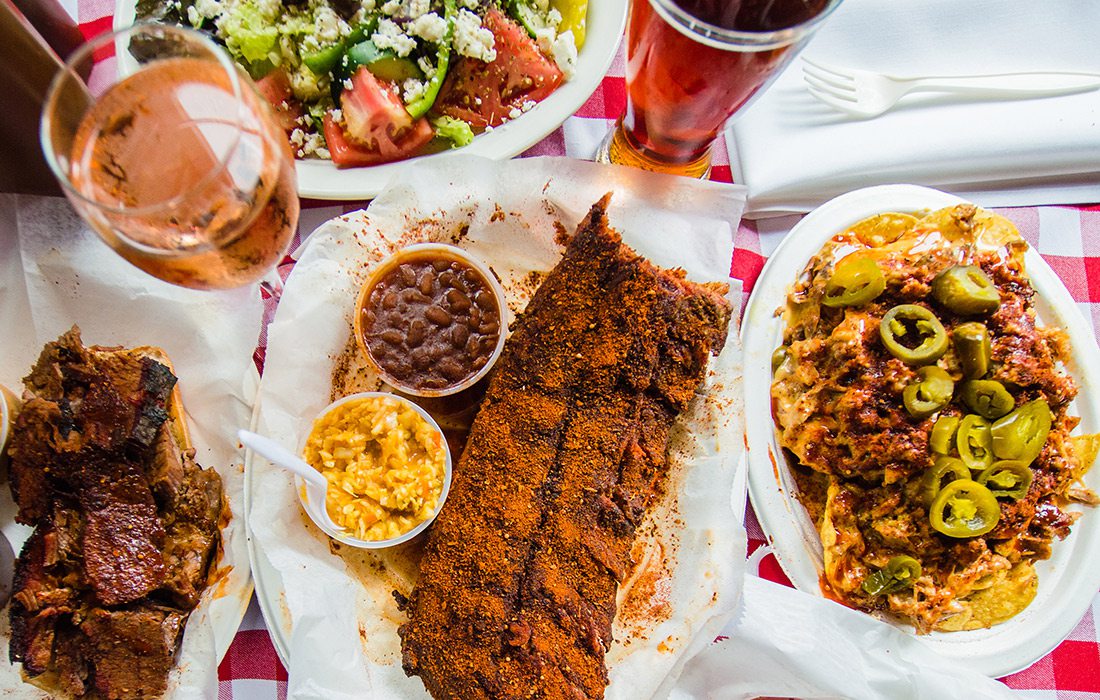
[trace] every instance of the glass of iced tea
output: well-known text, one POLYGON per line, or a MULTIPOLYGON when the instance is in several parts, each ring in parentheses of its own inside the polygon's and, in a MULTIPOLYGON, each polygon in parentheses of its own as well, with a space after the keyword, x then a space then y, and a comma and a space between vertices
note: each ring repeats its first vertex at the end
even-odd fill
POLYGON ((765 87, 795 55, 841 0, 631 0, 631 13, 626 36, 626 67, 627 107, 601 146, 596 160, 701 178, 709 172, 711 147, 726 121, 765 87))
POLYGON ((190 288, 207 289, 237 287, 257 280, 281 260, 295 232, 299 211, 293 160, 286 138, 250 80, 217 45, 199 32, 159 25, 140 25, 98 37, 74 52, 52 83, 41 120, 41 139, 46 158, 72 204, 103 240, 133 265, 165 281, 190 288))

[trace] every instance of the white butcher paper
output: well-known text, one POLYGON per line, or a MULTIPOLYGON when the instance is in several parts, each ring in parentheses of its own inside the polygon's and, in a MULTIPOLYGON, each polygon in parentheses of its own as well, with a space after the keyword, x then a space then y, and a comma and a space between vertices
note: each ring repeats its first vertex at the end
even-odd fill
MULTIPOLYGON (((502 280, 513 313, 521 310, 533 289, 521 283, 531 271, 547 273, 562 255, 555 221, 571 234, 593 203, 612 191, 608 219, 627 244, 662 267, 681 267, 694 282, 728 282, 735 230, 744 205, 744 188, 558 158, 524 159, 497 163, 471 156, 410 164, 367 209, 332 220, 315 231, 286 284, 270 333, 258 404, 257 428, 294 450, 300 445, 314 416, 329 402, 333 367, 349 341, 354 300, 369 268, 401 245, 422 240, 447 240, 462 224, 470 227, 459 244, 485 261, 502 280)), ((704 389, 676 425, 669 449, 674 466, 667 497, 652 509, 648 540, 663 545, 672 575, 663 580, 669 614, 628 630, 619 616, 607 661, 610 677, 606 698, 647 698, 661 692, 662 685, 679 674, 686 659, 710 643, 736 609, 747 540, 732 504, 734 476, 743 449, 739 346, 736 323, 732 323, 724 351, 712 361, 704 389)), ((397 617, 386 587, 367 585, 350 575, 344 560, 330 551, 329 539, 305 522, 291 478, 258 458, 250 462, 250 524, 257 549, 270 566, 258 569, 258 591, 267 591, 266 609, 278 612, 268 625, 286 640, 289 659, 288 698, 427 698, 420 678, 408 678, 401 669, 397 617)), ((734 282, 729 295, 736 308, 741 286, 734 282)))

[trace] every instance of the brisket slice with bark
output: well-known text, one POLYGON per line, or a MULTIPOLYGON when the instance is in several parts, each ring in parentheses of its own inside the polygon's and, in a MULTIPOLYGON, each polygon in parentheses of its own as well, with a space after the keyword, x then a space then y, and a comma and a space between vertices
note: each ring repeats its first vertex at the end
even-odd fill
POLYGON ((632 567, 630 552, 637 527, 666 480, 668 430, 703 382, 709 356, 723 347, 731 310, 716 288, 687 282, 679 272, 661 270, 631 251, 607 225, 604 198, 593 209, 520 318, 496 368, 455 475, 448 499, 430 534, 417 585, 409 602, 409 621, 400 628, 405 671, 419 676, 436 698, 601 698, 608 679, 603 657, 610 644, 618 586, 632 567))
POLYGON ((198 602, 219 540, 219 522, 224 506, 220 479, 215 471, 201 469, 168 422, 171 396, 176 380, 168 367, 144 353, 108 348, 85 348, 75 328, 46 347, 25 383, 27 401, 15 424, 9 449, 12 492, 19 507, 17 520, 36 526, 17 562, 11 609, 10 660, 23 663, 23 674, 69 696, 111 698, 152 698, 163 694, 186 618, 198 602))

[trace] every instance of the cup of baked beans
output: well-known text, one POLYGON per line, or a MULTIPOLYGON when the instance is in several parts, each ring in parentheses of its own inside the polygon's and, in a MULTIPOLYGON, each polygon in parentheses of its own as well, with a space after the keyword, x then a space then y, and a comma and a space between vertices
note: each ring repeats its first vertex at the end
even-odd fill
POLYGON ((494 274, 484 263, 457 246, 439 243, 422 243, 405 247, 379 264, 361 288, 355 309, 354 330, 357 343, 386 383, 403 392, 417 396, 434 397, 454 394, 472 386, 488 373, 502 351, 507 329, 507 311, 502 287, 494 274))

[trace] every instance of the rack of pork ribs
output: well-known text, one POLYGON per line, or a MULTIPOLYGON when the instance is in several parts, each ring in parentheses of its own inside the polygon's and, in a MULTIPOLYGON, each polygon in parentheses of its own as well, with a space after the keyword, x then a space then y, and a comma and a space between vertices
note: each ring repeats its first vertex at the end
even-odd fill
POLYGON ((518 321, 492 377, 444 507, 430 533, 417 584, 406 606, 410 620, 400 628, 405 671, 419 676, 435 698, 601 698, 608 680, 604 657, 611 642, 617 589, 632 567, 630 554, 638 525, 667 482, 669 428, 699 390, 710 357, 723 347, 731 311, 722 295, 725 285, 699 285, 686 281, 680 272, 659 269, 626 247, 606 222, 606 197, 594 207, 518 321))
POLYGON ((83 346, 76 327, 45 347, 30 375, 24 379, 26 402, 16 422, 9 451, 11 488, 18 507, 17 521, 35 527, 17 562, 10 613, 11 625, 10 660, 22 663, 24 677, 54 693, 76 697, 149 698, 163 694, 188 616, 198 603, 219 548, 219 521, 226 514, 220 476, 194 462, 172 371, 148 352, 83 346))

